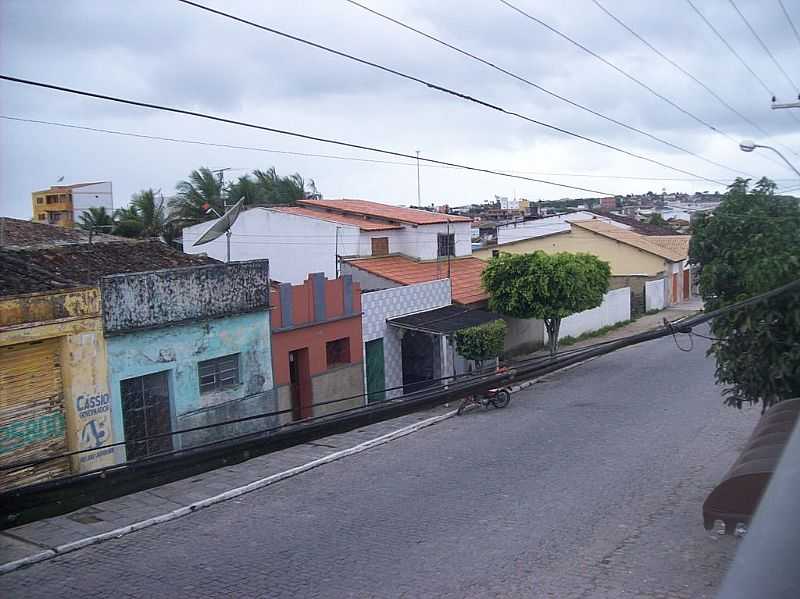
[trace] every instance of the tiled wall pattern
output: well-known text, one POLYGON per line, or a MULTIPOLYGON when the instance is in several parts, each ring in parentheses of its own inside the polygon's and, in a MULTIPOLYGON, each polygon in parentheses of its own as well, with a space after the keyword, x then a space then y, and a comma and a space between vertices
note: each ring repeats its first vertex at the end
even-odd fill
MULTIPOLYGON (((451 290, 449 278, 435 281, 410 285, 377 291, 362 294, 362 325, 364 342, 380 338, 384 338, 384 352, 386 388, 396 387, 402 385, 402 363, 400 330, 387 325, 386 319, 421 311, 451 305, 451 290)), ((403 393, 402 389, 386 393, 387 400, 403 393)))

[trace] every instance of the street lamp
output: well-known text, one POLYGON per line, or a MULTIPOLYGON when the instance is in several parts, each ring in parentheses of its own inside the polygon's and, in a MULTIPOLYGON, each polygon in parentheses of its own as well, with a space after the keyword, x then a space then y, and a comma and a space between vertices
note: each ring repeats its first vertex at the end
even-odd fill
POLYGON ((763 148, 768 149, 776 153, 799 177, 800 175, 800 171, 781 153, 775 148, 771 146, 757 144, 751 140, 743 140, 739 145, 741 150, 748 153, 753 151, 757 148, 763 148))

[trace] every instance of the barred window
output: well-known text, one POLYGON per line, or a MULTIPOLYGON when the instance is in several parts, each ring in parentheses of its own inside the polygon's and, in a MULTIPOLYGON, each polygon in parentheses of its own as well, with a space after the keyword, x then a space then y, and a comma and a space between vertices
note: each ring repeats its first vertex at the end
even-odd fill
POLYGON ((326 342, 326 350, 327 364, 328 368, 337 365, 350 363, 350 340, 348 337, 337 340, 326 342))
POLYGON ((438 250, 437 254, 439 257, 448 256, 455 256, 455 242, 453 233, 447 234, 438 233, 438 250))
POLYGON ((231 355, 204 361, 198 363, 199 379, 199 388, 201 393, 205 393, 222 390, 240 384, 239 363, 239 354, 231 355))

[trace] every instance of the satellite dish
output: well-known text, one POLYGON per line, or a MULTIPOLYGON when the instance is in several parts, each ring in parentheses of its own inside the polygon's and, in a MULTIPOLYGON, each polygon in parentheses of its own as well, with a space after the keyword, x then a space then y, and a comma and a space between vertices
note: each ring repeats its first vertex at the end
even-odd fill
POLYGON ((198 239, 194 242, 193 246, 197 246, 208 243, 218 238, 224 234, 227 238, 227 258, 226 262, 230 262, 230 245, 231 229, 239 215, 243 206, 244 198, 241 198, 238 202, 231 207, 198 239))

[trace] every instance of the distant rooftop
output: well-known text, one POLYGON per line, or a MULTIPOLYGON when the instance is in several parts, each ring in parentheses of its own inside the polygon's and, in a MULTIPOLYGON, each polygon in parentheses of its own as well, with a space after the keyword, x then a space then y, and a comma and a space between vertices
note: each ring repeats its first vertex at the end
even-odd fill
POLYGON ((373 217, 387 220, 419 225, 434 224, 441 224, 449 222, 470 222, 471 218, 455 215, 451 215, 418 209, 401 207, 363 200, 347 199, 337 200, 299 200, 298 203, 302 206, 318 210, 323 209, 333 210, 345 214, 373 217))
POLYGON ((688 256, 688 248, 690 236, 675 236, 677 240, 668 239, 674 236, 658 236, 654 237, 642 235, 631 230, 627 230, 599 221, 594 220, 590 221, 573 222, 570 226, 582 228, 661 257, 674 262, 685 260, 688 256))
POLYGON ((312 218, 347 225, 355 226, 364 231, 375 231, 397 229, 403 229, 402 225, 398 224, 393 224, 383 221, 371 221, 358 216, 341 214, 300 206, 284 206, 269 208, 272 210, 287 214, 312 218))
MULTIPOLYGON (((89 233, 79 228, 70 228, 6 217, 0 217, 0 249, 19 249, 74 244, 89 243, 89 233)), ((121 237, 98 233, 93 233, 92 242, 100 243, 126 241, 126 239, 121 237)))
POLYGON ((63 289, 96 286, 101 278, 107 275, 157 270, 219 263, 215 260, 201 255, 188 255, 176 250, 157 240, 131 241, 127 240, 92 244, 84 243, 20 249, 0 248, 0 296, 6 296, 63 289))
POLYGON ((64 191, 77 188, 105 183, 110 183, 107 181, 98 181, 94 182, 79 183, 64 185, 54 185, 44 190, 35 191, 32 193, 44 193, 49 191, 60 190, 64 190, 64 191))
POLYGON ((681 235, 668 226, 655 225, 641 222, 634 218, 597 210, 592 210, 589 212, 628 226, 637 233, 647 236, 660 236, 681 235))

